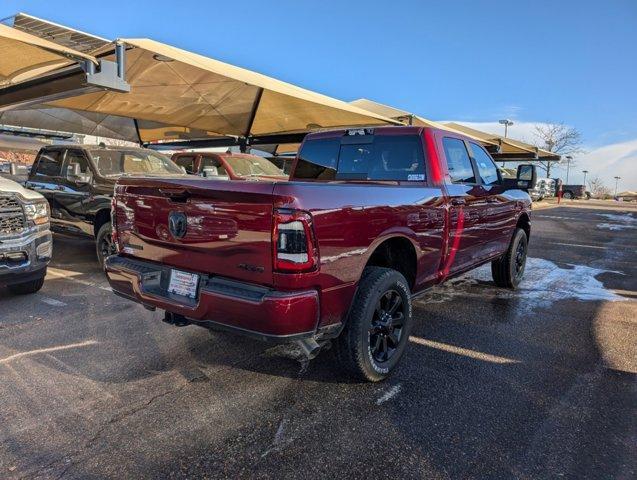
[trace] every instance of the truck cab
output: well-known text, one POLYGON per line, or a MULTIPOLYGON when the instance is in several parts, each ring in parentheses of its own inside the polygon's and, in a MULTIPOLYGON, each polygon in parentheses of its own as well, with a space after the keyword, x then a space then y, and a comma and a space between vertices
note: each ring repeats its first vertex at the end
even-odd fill
POLYGON ((14 181, 0 177, 0 287, 7 287, 12 293, 19 294, 35 293, 42 288, 48 264, 52 255, 52 239, 49 227, 49 211, 47 202, 42 195, 24 188, 14 181))

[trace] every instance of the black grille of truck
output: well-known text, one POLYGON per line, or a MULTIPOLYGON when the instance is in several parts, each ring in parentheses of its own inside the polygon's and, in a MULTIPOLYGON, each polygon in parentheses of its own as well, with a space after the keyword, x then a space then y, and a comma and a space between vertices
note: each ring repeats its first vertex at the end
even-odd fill
POLYGON ((0 234, 11 234, 20 233, 26 228, 26 221, 22 207, 16 196, 0 196, 0 234))

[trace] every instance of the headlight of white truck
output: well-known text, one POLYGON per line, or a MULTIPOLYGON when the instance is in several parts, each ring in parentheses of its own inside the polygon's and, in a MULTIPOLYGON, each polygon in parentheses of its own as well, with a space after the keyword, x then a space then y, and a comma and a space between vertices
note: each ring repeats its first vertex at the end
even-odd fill
POLYGON ((40 225, 49 222, 49 206, 47 201, 41 201, 37 202, 29 203, 24 205, 24 209, 27 219, 31 221, 36 225, 40 225))

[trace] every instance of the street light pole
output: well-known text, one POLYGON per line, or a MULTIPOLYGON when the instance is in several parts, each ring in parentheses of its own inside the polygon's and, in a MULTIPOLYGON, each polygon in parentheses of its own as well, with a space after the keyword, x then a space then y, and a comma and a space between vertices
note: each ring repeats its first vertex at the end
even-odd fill
POLYGON ((569 183, 569 177, 570 163, 573 158, 571 155, 565 157, 567 161, 567 167, 566 182, 567 186, 569 183))
POLYGON ((583 170, 582 173, 584 173, 584 182, 583 182, 586 189, 586 179, 588 171, 589 170, 583 170))
MULTIPOLYGON (((502 119, 498 122, 503 125, 504 125, 505 130, 504 135, 505 138, 507 138, 508 132, 508 127, 514 124, 514 122, 508 119, 502 119)), ((504 167, 505 163, 504 160, 502 163, 502 167, 504 167)))
POLYGON ((615 176, 614 179, 616 180, 615 189, 614 197, 616 197, 617 196, 618 182, 621 177, 619 176, 615 176))
POLYGON ((508 119, 502 119, 498 121, 500 122, 499 123, 504 125, 505 129, 504 137, 507 138, 508 132, 508 127, 513 125, 514 123, 514 122, 508 119))

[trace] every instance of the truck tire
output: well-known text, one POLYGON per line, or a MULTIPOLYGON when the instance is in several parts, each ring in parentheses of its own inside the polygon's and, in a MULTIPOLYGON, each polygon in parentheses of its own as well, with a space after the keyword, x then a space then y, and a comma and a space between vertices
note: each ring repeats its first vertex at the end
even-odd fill
POLYGON ((566 199, 573 199, 574 197, 574 196, 573 192, 569 191, 565 191, 563 194, 563 198, 566 199))
POLYGON ((380 267, 367 267, 364 271, 344 330, 336 341, 335 350, 340 365, 357 380, 375 382, 385 379, 397 365, 407 345, 412 325, 412 312, 411 295, 408 283, 403 275, 392 269, 380 267))
POLYGON ((8 286, 8 290, 12 293, 17 295, 21 295, 32 294, 38 292, 42 287, 44 283, 45 274, 41 277, 27 282, 10 285, 8 286))
POLYGON ((106 258, 111 255, 116 253, 116 249, 112 239, 111 226, 111 222, 107 222, 102 225, 98 231, 96 238, 96 248, 98 260, 101 267, 104 268, 104 262, 106 258))
POLYGON ((528 241, 526 233, 523 229, 517 228, 515 231, 506 253, 502 256, 491 263, 492 276, 496 285, 503 288, 515 289, 522 279, 524 272, 526 262, 528 246, 528 241))

